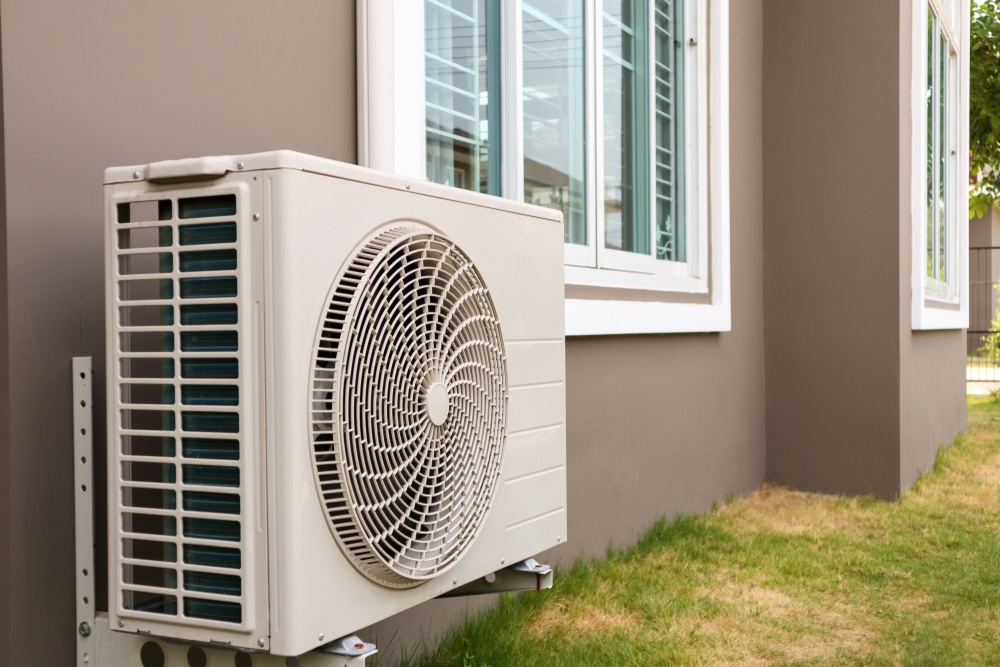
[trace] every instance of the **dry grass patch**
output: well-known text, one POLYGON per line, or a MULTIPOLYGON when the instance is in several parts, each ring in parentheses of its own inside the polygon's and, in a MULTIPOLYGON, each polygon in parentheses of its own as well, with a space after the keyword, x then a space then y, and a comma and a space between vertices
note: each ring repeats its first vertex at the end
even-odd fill
POLYGON ((628 611, 622 608, 604 608, 582 601, 576 601, 544 609, 528 629, 529 633, 538 638, 551 637, 560 637, 570 639, 596 634, 621 635, 636 637, 640 634, 641 618, 637 613, 628 611))
POLYGON ((763 531, 791 535, 809 535, 818 537, 831 533, 836 533, 866 538, 880 523, 879 518, 865 509, 867 499, 836 496, 798 491, 766 482, 762 487, 737 502, 730 503, 719 510, 718 517, 729 528, 739 533, 763 531))

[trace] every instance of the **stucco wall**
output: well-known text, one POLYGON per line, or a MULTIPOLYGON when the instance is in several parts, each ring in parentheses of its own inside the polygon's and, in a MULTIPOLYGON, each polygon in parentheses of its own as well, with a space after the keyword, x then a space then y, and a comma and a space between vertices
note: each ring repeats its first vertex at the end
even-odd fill
POLYGON ((901 421, 900 472, 902 489, 908 489, 919 475, 932 469, 938 448, 949 444, 966 426, 965 371, 966 337, 964 331, 909 331, 909 319, 903 323, 900 353, 901 421))
MULTIPOLYGON (((7 276, 10 421, 0 436, 0 527, 4 545, 0 559, 0 665, 72 665, 74 648, 72 451, 70 357, 93 354, 99 381, 103 375, 103 168, 204 154, 222 154, 289 148, 347 161, 356 160, 354 2, 258 3, 218 0, 208 3, 139 3, 117 0, 76 3, 51 0, 4 0, 0 7, 5 135, 7 276)), ((95 416, 103 422, 103 387, 97 387, 95 416)))
MULTIPOLYGON (((7 472, 10 468, 10 440, 8 436, 10 426, 9 344, 8 291, 6 213, 6 192, 5 161, 0 158, 0 535, 11 535, 10 496, 10 486, 7 472)), ((11 605, 7 602, 11 573, 10 548, 0 548, 0 647, 11 646, 11 605)), ((4 138, 2 114, 0 114, 0 156, 4 156, 4 138)), ((3 106, 2 66, 0 67, 0 110, 3 106)), ((2 54, 2 17, 0 17, 0 54, 2 54)), ((6 649, 0 649, 0 656, 6 655, 6 649)))
POLYGON ((777 481, 810 490, 895 495, 899 487, 899 195, 898 4, 865 0, 769 0, 764 9, 765 314, 767 373, 767 475, 777 481))

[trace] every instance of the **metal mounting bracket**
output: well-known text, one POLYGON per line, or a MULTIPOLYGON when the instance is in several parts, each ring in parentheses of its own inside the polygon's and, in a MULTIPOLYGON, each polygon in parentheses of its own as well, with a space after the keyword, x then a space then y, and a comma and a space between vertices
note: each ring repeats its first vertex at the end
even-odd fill
MULTIPOLYGON (((92 357, 74 357, 72 361, 76 546, 76 605, 77 667, 112 667, 147 664, 145 656, 152 654, 151 663, 171 667, 199 664, 209 667, 230 667, 234 665, 252 667, 286 667, 289 663, 285 657, 265 653, 243 652, 219 647, 174 643, 146 635, 116 631, 110 628, 107 613, 95 611, 95 557, 93 477, 92 357)), ((364 667, 366 660, 377 652, 376 646, 352 635, 337 640, 296 658, 297 667, 364 667)))
POLYGON ((529 558, 482 578, 475 580, 439 596, 443 598, 505 592, 536 591, 546 590, 552 588, 553 582, 553 569, 548 565, 539 563, 533 558, 529 558))
POLYGON ((93 479, 92 376, 92 357, 73 357, 72 365, 74 449, 76 588, 75 592, 76 610, 77 665, 94 665, 96 641, 94 635, 95 617, 94 524, 93 479))

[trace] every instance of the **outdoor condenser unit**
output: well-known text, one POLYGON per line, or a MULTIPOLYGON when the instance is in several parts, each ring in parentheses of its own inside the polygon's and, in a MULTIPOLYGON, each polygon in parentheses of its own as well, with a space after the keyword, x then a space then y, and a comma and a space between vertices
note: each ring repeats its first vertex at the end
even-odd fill
POLYGON ((109 489, 109 623, 112 630, 296 656, 434 597, 448 594, 566 540, 563 229, 557 212, 285 151, 238 157, 213 157, 110 169, 106 173, 109 489))

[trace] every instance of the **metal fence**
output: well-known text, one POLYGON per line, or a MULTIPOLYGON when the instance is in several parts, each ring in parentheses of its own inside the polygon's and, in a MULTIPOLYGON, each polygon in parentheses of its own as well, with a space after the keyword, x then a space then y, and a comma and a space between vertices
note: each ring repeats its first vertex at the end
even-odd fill
POLYGON ((967 381, 1000 382, 1000 322, 997 317, 1000 307, 1000 247, 970 247, 969 270, 969 314, 970 318, 967 336, 967 381))

